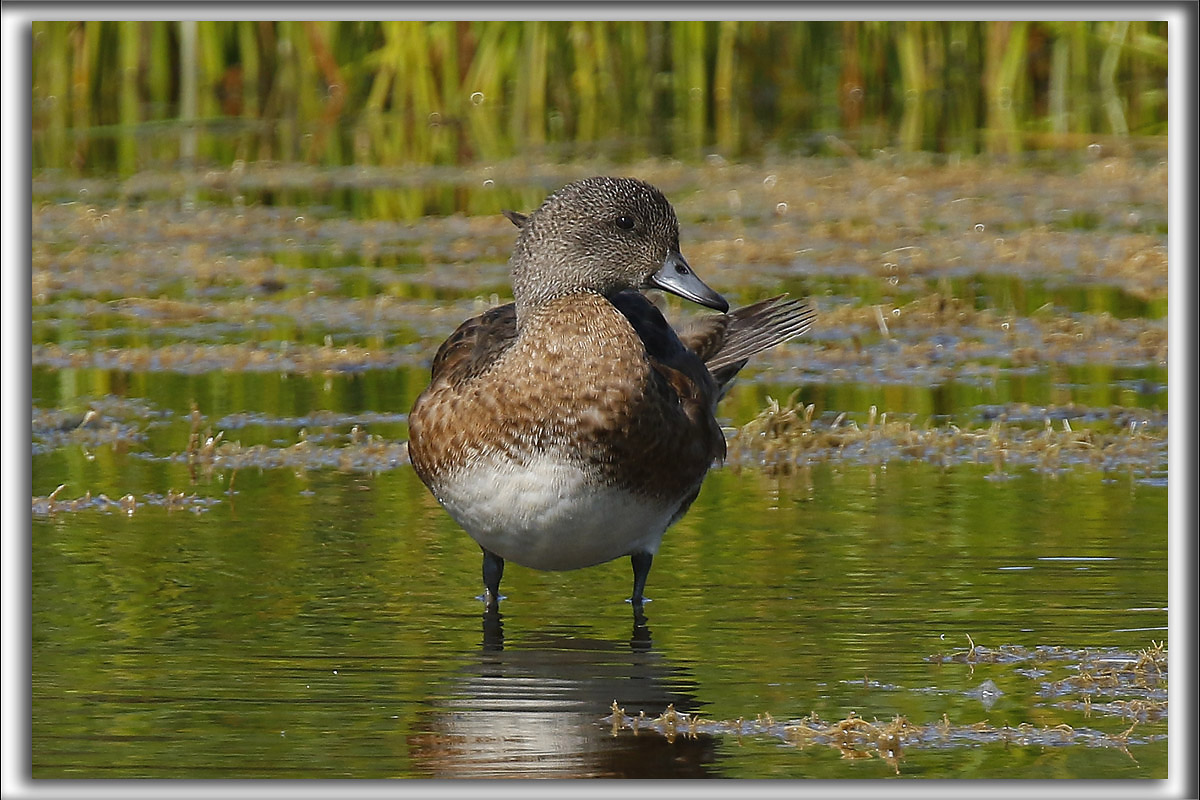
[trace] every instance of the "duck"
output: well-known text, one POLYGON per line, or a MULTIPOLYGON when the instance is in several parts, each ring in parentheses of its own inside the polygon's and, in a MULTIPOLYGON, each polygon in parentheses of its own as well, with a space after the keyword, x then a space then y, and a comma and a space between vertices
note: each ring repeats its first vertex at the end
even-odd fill
POLYGON ((438 348, 432 360, 430 382, 416 400, 409 416, 409 457, 416 474, 437 501, 482 550, 483 598, 487 612, 499 612, 501 579, 507 562, 542 571, 577 570, 628 556, 633 569, 632 605, 640 614, 651 565, 665 533, 692 505, 710 468, 724 460, 727 445, 715 411, 731 382, 753 355, 806 333, 815 315, 810 303, 781 295, 731 311, 727 301, 698 277, 681 252, 679 222, 663 192, 637 178, 596 176, 572 182, 551 194, 533 213, 503 212, 519 230, 509 262, 513 300, 463 322, 438 348), (677 332, 645 292, 659 289, 718 312, 701 316, 677 332))

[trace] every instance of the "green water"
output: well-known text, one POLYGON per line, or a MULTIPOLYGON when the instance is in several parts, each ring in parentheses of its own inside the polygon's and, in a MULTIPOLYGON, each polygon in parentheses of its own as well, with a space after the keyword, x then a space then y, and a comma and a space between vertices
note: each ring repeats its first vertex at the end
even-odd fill
MULTIPOLYGON (((565 178, 562 167, 488 172, 502 188, 483 187, 469 171, 437 192, 455 202, 415 221, 359 203, 352 179, 281 195, 231 189, 182 198, 121 182, 38 176, 34 196, 32 318, 32 764, 34 777, 465 777, 472 776, 1161 778, 1166 776, 1166 684, 1079 685, 1078 659, 964 659, 970 649, 1057 648, 1129 659, 1167 639, 1167 479, 1164 444, 1112 457, 1105 467, 1023 461, 884 459, 833 451, 783 474, 743 460, 713 471, 691 512, 668 534, 650 576, 645 624, 634 624, 627 560, 567 574, 508 569, 501 624, 484 624, 478 549, 435 503, 396 448, 436 346, 462 320, 508 292, 505 261, 514 233, 497 208, 529 208, 565 178), (950 725, 946 741, 909 742, 896 764, 819 743, 801 747, 769 732, 730 733, 736 719, 794 721, 815 713, 823 720, 906 718, 916 726, 950 725), (674 708, 720 724, 692 738, 611 729, 612 701, 634 715, 674 708), (1023 725, 1045 733, 1067 724, 1073 738, 998 743, 986 731, 1023 725), (986 680, 1003 694, 979 696, 986 680)), ((1165 190, 1160 166, 1124 161, 1114 175, 1094 167, 917 168, 900 212, 884 201, 902 166, 800 160, 752 167, 645 165, 630 170, 664 186, 680 210, 685 252, 703 278, 741 304, 781 290, 814 297, 820 313, 812 335, 755 360, 720 409, 731 435, 775 397, 813 404, 816 419, 868 424, 869 408, 922 425, 985 428, 998 418, 1033 429, 1139 429, 1160 442, 1167 424, 1165 341, 1165 190), (1014 255, 973 225, 1046 237, 1014 255), (1056 222, 1066 207, 1097 221, 1085 240, 1056 222), (930 296, 953 302, 947 313, 921 311, 930 296), (888 255, 908 246, 929 254, 925 262, 888 255)), ((135 179, 165 187, 190 179, 167 172, 135 179)))
MULTIPOLYGON (((301 477, 277 471, 238 477, 236 494, 203 514, 143 507, 131 516, 93 512, 35 521, 33 532, 33 747, 35 776, 241 777, 590 774, 859 777, 888 773, 881 761, 850 766, 818 750, 801 752, 762 741, 744 749, 714 737, 684 744, 668 759, 646 735, 614 739, 599 721, 612 701, 657 715, 669 704, 719 720, 768 712, 776 718, 904 715, 915 721, 1066 724, 1118 733, 1129 723, 1059 708, 1010 665, 934 664, 924 657, 967 648, 967 633, 978 643, 1137 649, 1165 636, 1166 489, 1086 475, 1049 480, 1031 475, 996 485, 980 469, 946 472, 915 465, 887 470, 819 468, 808 483, 726 471, 714 473, 694 509, 668 536, 651 575, 647 630, 632 631, 626 562, 560 575, 513 568, 506 574, 502 650, 485 634, 478 595, 479 550, 433 503, 408 467, 371 477, 319 473, 301 477), (992 709, 963 694, 990 678, 1006 693, 992 709)), ((904 774, 951 776, 1059 775, 1153 776, 1165 770, 1165 741, 1133 747, 1138 765, 1118 751, 1070 746, 1057 754, 991 746, 985 754, 912 750, 901 766, 904 774)), ((131 455, 97 468, 93 485, 153 483, 153 472, 131 455)))

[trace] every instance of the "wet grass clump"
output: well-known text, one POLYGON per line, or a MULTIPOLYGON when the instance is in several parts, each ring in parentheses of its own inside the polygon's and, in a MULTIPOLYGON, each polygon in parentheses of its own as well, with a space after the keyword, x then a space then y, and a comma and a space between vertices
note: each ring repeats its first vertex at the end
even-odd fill
POLYGON ((96 399, 81 410, 73 409, 46 409, 33 406, 31 424, 31 443, 33 454, 38 455, 69 447, 81 447, 88 450, 106 445, 122 451, 145 444, 147 426, 160 423, 167 415, 140 400, 109 396, 96 399))
MULTIPOLYGON (((1134 758, 1129 748, 1166 739, 1166 732, 1160 723, 1167 717, 1167 651, 1165 643, 1152 643, 1150 647, 1137 652, 1006 645, 992 650, 970 643, 970 649, 928 657, 930 663, 991 664, 1023 665, 1013 672, 1036 682, 1037 704, 1083 714, 1083 718, 1119 718, 1120 728, 1111 730, 1060 723, 992 725, 987 719, 966 723, 953 722, 945 712, 941 718, 919 724, 900 714, 881 721, 851 711, 838 720, 825 720, 814 711, 800 719, 778 720, 766 712, 734 719, 712 720, 676 710, 672 704, 655 717, 643 711, 631 715, 614 700, 610 714, 599 721, 611 726, 611 735, 653 733, 672 741, 704 735, 734 737, 772 737, 801 750, 815 746, 833 748, 846 760, 881 758, 899 775, 906 752, 994 745, 1040 747, 1077 746, 1115 748, 1134 758), (1041 681, 1053 669, 1068 675, 1054 681, 1041 681)), ((989 680, 968 694, 976 696, 1004 694, 989 680)), ((947 694, 944 690, 922 688, 913 692, 947 694)), ((891 691, 905 691, 902 687, 886 686, 891 691)))
POLYGON ((1038 695, 1060 707, 1082 710, 1087 717, 1094 713, 1118 716, 1141 722, 1163 719, 1167 716, 1168 652, 1165 642, 1152 642, 1150 647, 1134 652, 1105 648, 1085 650, 1045 646, 1030 648, 1009 644, 995 649, 978 646, 969 638, 969 650, 928 656, 930 663, 959 663, 968 665, 999 664, 1021 665, 1015 673, 1039 682, 1038 695), (1068 672, 1064 677, 1042 681, 1052 675, 1054 669, 1068 672), (1110 697, 1112 702, 1093 702, 1095 697, 1110 697))
POLYGON ((220 501, 213 498, 169 490, 165 493, 146 493, 136 497, 130 493, 114 499, 103 493, 93 495, 90 490, 80 496, 69 499, 59 497, 67 485, 61 484, 47 496, 33 496, 31 509, 34 516, 53 516, 65 513, 92 511, 112 514, 117 513, 132 517, 141 506, 161 507, 169 512, 184 511, 199 513, 207 511, 220 501))
POLYGON ((1118 732, 1107 732, 1087 727, 1074 727, 1064 723, 1054 726, 1025 724, 994 726, 985 720, 973 723, 953 723, 946 715, 938 722, 915 724, 901 714, 884 721, 877 719, 868 720, 853 713, 837 721, 826 721, 814 713, 794 721, 777 721, 768 713, 759 714, 753 719, 709 720, 677 711, 671 707, 657 717, 648 717, 643 710, 638 716, 630 715, 614 701, 611 714, 599 720, 612 726, 612 734, 649 732, 661 735, 671 742, 681 737, 694 738, 702 735, 734 737, 772 737, 800 750, 815 746, 831 747, 847 760, 881 758, 899 775, 906 751, 930 749, 951 749, 990 745, 1044 747, 1078 746, 1115 748, 1133 756, 1128 747, 1164 740, 1166 733, 1135 735, 1136 723, 1118 732))
POLYGON ((259 470, 284 469, 295 471, 334 469, 346 472, 376 473, 409 463, 407 442, 398 442, 367 433, 355 424, 344 437, 335 436, 328 430, 317 438, 323 441, 345 440, 343 444, 328 446, 311 442, 306 428, 300 429, 297 443, 286 447, 259 445, 244 446, 239 442, 224 442, 224 429, 214 434, 211 427, 202 428, 204 417, 194 404, 190 415, 191 427, 186 451, 168 456, 166 460, 186 462, 193 481, 211 482, 217 473, 229 473, 228 492, 232 493, 238 472, 249 469, 259 470))
POLYGON ((92 349, 67 348, 56 344, 36 345, 33 350, 34 366, 58 369, 93 369, 143 373, 174 372, 193 375, 215 372, 266 372, 291 375, 313 375, 359 373, 374 370, 388 370, 411 365, 422 357, 409 349, 374 349, 357 345, 294 345, 286 341, 270 346, 248 344, 202 345, 179 343, 155 347, 139 347, 92 349))
POLYGON ((238 442, 223 442, 223 432, 199 438, 186 452, 170 455, 167 460, 187 463, 197 477, 210 482, 217 473, 230 473, 229 486, 231 492, 238 471, 283 469, 297 471, 333 469, 338 471, 374 474, 409 464, 407 442, 390 440, 371 434, 366 434, 356 427, 346 437, 346 442, 339 446, 323 446, 310 442, 305 431, 300 432, 298 441, 291 446, 279 447, 260 444, 245 446, 238 442))
POLYGON ((995 474, 1002 478, 1011 467, 1029 467, 1047 474, 1074 467, 1087 467, 1107 472, 1126 472, 1147 477, 1167 470, 1167 433, 1164 415, 1114 410, 1109 419, 1133 418, 1125 425, 1075 429, 1067 418, 1061 416, 1057 425, 1050 419, 1054 409, 1045 409, 1042 427, 1008 423, 999 417, 983 427, 963 427, 952 422, 919 424, 909 419, 891 419, 872 405, 862 425, 842 412, 830 419, 814 418, 815 405, 800 403, 795 395, 782 403, 770 398, 766 409, 736 431, 730 442, 729 459, 735 465, 760 467, 774 474, 789 474, 811 463, 835 460, 877 465, 894 461, 922 461, 946 467, 968 464, 993 465, 995 474))

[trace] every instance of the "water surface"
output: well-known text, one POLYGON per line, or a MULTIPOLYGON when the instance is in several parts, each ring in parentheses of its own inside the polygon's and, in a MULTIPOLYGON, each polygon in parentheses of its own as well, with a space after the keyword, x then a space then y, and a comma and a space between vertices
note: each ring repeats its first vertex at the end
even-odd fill
MULTIPOLYGON (((32 733, 34 777, 461 777, 494 776, 761 777, 1165 777, 1166 767, 1167 478, 1165 172, 1157 162, 1082 162, 1059 168, 905 166, 814 161, 746 166, 642 165, 638 173, 664 187, 680 210, 686 255, 705 279, 739 304, 784 291, 812 297, 821 315, 811 336, 758 358, 721 407, 734 457, 711 475, 691 512, 667 536, 650 577, 645 621, 631 615, 627 560, 567 574, 508 569, 502 619, 482 616, 479 550, 434 502, 406 462, 407 412, 426 380, 433 349, 462 319, 508 296, 505 260, 515 232, 498 207, 533 208, 563 170, 423 176, 385 188, 339 173, 312 185, 312 172, 218 175, 181 200, 168 189, 194 177, 145 174, 120 182, 41 176, 34 182, 32 316, 32 733), (907 719, 915 731, 897 754, 855 739, 796 739, 800 722, 907 719), (773 451, 736 447, 765 407, 788 399, 813 420, 790 445, 773 451), (428 215, 407 219, 376 198, 390 191, 429 194, 428 215), (913 429, 955 432, 930 452, 879 421, 882 414, 913 429), (706 723, 673 738, 654 720, 671 708, 706 723)), ((669 316, 694 313, 671 299, 669 316)))

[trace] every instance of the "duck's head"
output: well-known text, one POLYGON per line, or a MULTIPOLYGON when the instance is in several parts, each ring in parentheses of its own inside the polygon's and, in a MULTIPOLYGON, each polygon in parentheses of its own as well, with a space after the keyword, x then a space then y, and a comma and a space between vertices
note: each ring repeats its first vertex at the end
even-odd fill
POLYGON ((505 215, 521 229, 510 263, 513 288, 519 319, 530 309, 559 297, 585 292, 610 296, 623 290, 659 288, 724 313, 729 303, 696 276, 680 252, 678 220, 669 202, 657 188, 639 180, 627 178, 593 177, 570 183, 548 197, 539 209, 527 216, 507 211, 505 215))

